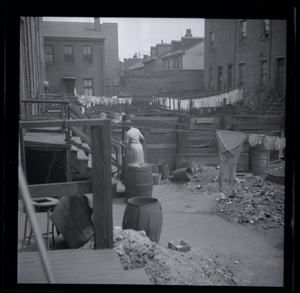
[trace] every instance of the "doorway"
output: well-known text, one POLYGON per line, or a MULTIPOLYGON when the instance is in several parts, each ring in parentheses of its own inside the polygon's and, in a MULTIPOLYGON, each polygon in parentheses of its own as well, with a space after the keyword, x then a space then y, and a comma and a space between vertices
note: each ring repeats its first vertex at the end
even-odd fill
POLYGON ((75 83, 75 79, 64 79, 65 85, 65 92, 68 94, 74 94, 74 89, 76 85, 75 83))

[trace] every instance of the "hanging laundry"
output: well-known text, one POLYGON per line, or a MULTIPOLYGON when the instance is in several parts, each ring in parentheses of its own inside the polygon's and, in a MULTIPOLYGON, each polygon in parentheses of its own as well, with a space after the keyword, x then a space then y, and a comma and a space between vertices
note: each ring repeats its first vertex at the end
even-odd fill
POLYGON ((265 135, 258 135, 258 144, 262 144, 263 142, 263 138, 264 140, 265 135))
POLYGON ((284 149, 285 145, 285 139, 277 137, 276 138, 274 142, 274 144, 275 150, 279 151, 284 149))
POLYGON ((265 136, 264 141, 263 139, 263 143, 267 150, 273 150, 274 148, 274 144, 276 137, 274 136, 265 136))
POLYGON ((228 182, 233 188, 235 176, 237 163, 242 149, 243 144, 247 137, 247 134, 239 132, 228 131, 224 130, 220 130, 216 132, 219 150, 220 161, 219 178, 219 187, 221 190, 223 181, 228 182))
POLYGON ((258 144, 259 140, 259 138, 258 134, 249 134, 249 139, 248 137, 249 144, 252 146, 256 146, 254 145, 258 144))

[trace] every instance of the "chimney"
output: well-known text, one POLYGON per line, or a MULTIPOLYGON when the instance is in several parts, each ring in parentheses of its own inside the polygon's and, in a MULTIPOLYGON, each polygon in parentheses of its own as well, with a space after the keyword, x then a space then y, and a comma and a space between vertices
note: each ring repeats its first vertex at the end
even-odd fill
POLYGON ((163 44, 163 40, 161 40, 161 44, 163 44))
POLYGON ((150 57, 147 55, 143 55, 143 59, 144 61, 148 59, 150 57))
POLYGON ((99 17, 95 17, 94 20, 95 26, 95 30, 100 31, 101 31, 100 17, 99 19, 99 17))
POLYGON ((192 29, 186 29, 186 32, 185 37, 192 37, 191 30, 192 29))

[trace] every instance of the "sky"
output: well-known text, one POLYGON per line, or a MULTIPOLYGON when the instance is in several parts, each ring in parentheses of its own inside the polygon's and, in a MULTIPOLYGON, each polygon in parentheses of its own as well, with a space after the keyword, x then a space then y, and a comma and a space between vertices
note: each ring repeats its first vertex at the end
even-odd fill
MULTIPOLYGON (((150 47, 155 45, 163 40, 164 43, 169 43, 173 40, 180 40, 185 34, 187 29, 191 29, 192 37, 204 37, 204 19, 196 18, 117 18, 100 17, 100 23, 118 23, 118 35, 119 55, 119 59, 121 62, 125 58, 131 58, 136 53, 140 53, 141 59, 145 54, 150 55, 150 47)), ((83 18, 75 17, 43 17, 44 20, 49 21, 63 21, 94 22, 94 17, 81 17, 83 18)))

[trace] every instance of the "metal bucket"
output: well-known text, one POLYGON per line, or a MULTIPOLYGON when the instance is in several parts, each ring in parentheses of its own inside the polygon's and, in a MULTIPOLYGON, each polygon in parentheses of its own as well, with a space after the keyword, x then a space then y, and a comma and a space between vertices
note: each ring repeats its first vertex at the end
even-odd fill
POLYGON ((180 168, 182 169, 178 169, 173 172, 173 180, 178 181, 183 181, 181 180, 190 181, 192 179, 193 173, 192 169, 190 168, 180 168))
POLYGON ((152 173, 153 179, 153 185, 159 185, 161 180, 161 174, 159 173, 152 173))
POLYGON ((169 167, 167 163, 159 165, 159 173, 163 174, 161 176, 161 178, 162 180, 170 178, 169 177, 169 167))

